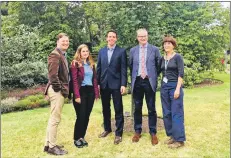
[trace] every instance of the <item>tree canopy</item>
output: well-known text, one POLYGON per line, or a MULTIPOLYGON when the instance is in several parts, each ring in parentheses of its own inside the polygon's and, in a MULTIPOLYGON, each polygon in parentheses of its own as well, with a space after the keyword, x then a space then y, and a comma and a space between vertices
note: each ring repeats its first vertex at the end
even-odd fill
MULTIPOLYGON (((186 70, 186 85, 191 85, 199 81, 199 72, 221 67, 220 59, 224 56, 224 51, 229 49, 230 33, 230 18, 229 9, 222 6, 220 2, 146 2, 129 2, 58 2, 38 1, 36 2, 1 2, 2 34, 2 40, 1 57, 2 65, 6 70, 14 64, 18 64, 24 62, 42 62, 46 63, 48 55, 56 45, 55 40, 56 35, 61 32, 65 32, 70 36, 69 61, 72 59, 78 45, 88 42, 92 44, 94 53, 97 53, 100 48, 106 45, 105 36, 108 30, 113 29, 117 31, 119 39, 117 44, 129 50, 132 47, 137 44, 136 37, 136 30, 140 28, 147 28, 149 35, 149 43, 158 46, 163 54, 162 39, 165 35, 170 34, 174 36, 177 40, 178 45, 177 50, 184 58, 186 70)), ((6 84, 3 80, 1 84, 6 84)), ((5 75, 10 72, 4 72, 5 75)))

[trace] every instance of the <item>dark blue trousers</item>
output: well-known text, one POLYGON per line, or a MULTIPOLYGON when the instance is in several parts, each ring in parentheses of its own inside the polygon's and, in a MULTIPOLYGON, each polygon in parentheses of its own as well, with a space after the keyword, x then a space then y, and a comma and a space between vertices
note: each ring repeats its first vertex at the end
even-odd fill
POLYGON ((145 94, 145 98, 148 110, 148 119, 149 131, 151 135, 155 134, 157 133, 156 128, 157 117, 155 105, 155 94, 156 94, 152 89, 148 78, 142 79, 141 77, 137 77, 134 85, 133 96, 134 101, 135 105, 134 116, 134 128, 136 133, 141 133, 142 131, 142 113, 143 99, 145 94))
POLYGON ((112 96, 114 107, 115 112, 115 116, 116 124, 115 122, 116 128, 115 135, 118 136, 122 136, 123 132, 124 122, 123 109, 122 96, 120 90, 121 89, 114 89, 106 88, 104 89, 100 89, 102 105, 103 107, 104 128, 104 130, 110 132, 112 131, 111 126, 111 111, 110 106, 111 96, 112 96))
POLYGON ((171 136, 177 141, 184 141, 186 140, 185 135, 184 118, 183 99, 184 93, 182 87, 180 90, 180 94, 179 98, 175 99, 174 98, 174 94, 177 84, 177 82, 170 82, 166 83, 162 82, 161 89, 161 101, 162 105, 163 115, 164 124, 167 136, 171 136))

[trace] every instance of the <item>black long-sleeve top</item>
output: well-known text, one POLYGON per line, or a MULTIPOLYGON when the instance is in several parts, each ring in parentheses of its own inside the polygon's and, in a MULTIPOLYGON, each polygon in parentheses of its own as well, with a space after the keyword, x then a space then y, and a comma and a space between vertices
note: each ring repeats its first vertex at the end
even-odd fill
POLYGON ((168 62, 167 66, 167 70, 165 72, 165 61, 164 57, 162 57, 160 62, 161 66, 160 64, 160 69, 163 75, 163 77, 167 77, 169 83, 170 82, 176 82, 178 81, 178 77, 179 77, 183 78, 184 76, 184 64, 182 56, 180 54, 176 53, 168 62))

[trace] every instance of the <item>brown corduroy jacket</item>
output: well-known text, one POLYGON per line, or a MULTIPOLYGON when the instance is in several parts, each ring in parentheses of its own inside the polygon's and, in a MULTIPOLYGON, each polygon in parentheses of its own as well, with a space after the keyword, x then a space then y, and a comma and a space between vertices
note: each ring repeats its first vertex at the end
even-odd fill
POLYGON ((46 87, 45 91, 45 95, 47 95, 47 92, 50 85, 51 85, 54 91, 57 92, 61 91, 61 94, 65 97, 67 97, 69 93, 69 88, 68 83, 69 85, 69 78, 68 80, 69 74, 69 69, 65 58, 62 53, 59 49, 55 48, 50 54, 48 58, 48 79, 49 81, 46 87))

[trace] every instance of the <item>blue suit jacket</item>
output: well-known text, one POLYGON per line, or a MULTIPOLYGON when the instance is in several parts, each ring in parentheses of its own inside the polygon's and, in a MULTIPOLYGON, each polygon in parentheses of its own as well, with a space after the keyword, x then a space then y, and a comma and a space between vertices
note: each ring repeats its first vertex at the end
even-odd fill
MULTIPOLYGON (((147 51, 146 66, 150 84, 151 84, 152 89, 155 93, 156 90, 157 84, 158 79, 157 81, 158 74, 157 73, 159 64, 161 57, 160 53, 158 48, 152 45, 148 44, 147 47, 147 51)), ((138 74, 139 66, 139 45, 136 46, 130 49, 129 59, 129 63, 131 75, 131 79, 132 85, 131 84, 132 92, 133 92, 135 81, 138 74)))
POLYGON ((127 86, 127 57, 125 49, 121 48, 120 47, 116 45, 116 46, 113 53, 109 64, 108 61, 107 47, 101 48, 98 54, 97 70, 97 74, 98 84, 102 89, 106 88, 106 87, 108 83, 108 88, 113 89, 120 89, 121 86, 127 86))

